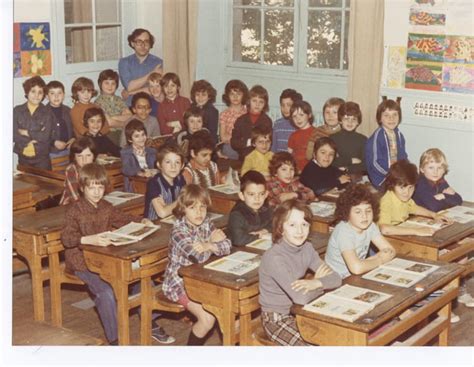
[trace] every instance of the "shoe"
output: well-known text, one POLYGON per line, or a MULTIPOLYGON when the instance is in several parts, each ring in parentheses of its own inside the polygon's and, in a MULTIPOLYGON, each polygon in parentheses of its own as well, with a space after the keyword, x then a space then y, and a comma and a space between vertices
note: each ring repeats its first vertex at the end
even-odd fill
POLYGON ((453 324, 456 323, 460 321, 460 317, 452 312, 451 313, 451 317, 450 321, 452 325, 453 324))
POLYGON ((118 343, 118 339, 116 339, 114 340, 110 342, 109 341, 109 346, 116 346, 120 345, 118 343))
POLYGON ((457 298, 458 302, 463 304, 467 307, 471 308, 474 307, 474 299, 469 293, 465 293, 457 298))
POLYGON ((172 336, 168 335, 162 327, 158 326, 152 329, 151 337, 160 343, 165 344, 169 344, 174 343, 176 339, 172 336))

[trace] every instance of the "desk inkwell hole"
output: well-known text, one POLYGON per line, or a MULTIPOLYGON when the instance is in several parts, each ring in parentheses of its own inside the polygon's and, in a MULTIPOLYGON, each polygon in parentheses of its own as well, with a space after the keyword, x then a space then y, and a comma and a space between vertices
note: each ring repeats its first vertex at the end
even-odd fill
POLYGON ((371 318, 365 318, 360 321, 363 323, 368 324, 373 322, 373 319, 371 318))
POLYGON ((247 280, 244 278, 240 278, 236 279, 236 282, 244 282, 247 280))

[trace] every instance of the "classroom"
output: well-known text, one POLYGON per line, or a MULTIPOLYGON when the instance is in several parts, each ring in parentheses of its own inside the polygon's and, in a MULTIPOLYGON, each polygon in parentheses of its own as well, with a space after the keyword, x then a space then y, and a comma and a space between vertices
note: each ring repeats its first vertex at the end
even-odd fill
POLYGON ((13 267, 8 271, 11 332, 10 346, 208 346, 232 346, 232 354, 248 345, 260 353, 267 346, 390 346, 390 351, 402 346, 473 347, 474 265, 474 5, 468 0, 9 0, 1 11, 13 51, 13 70, 7 69, 11 95, 1 104, 12 122, 4 139, 12 163, 11 228, 7 258, 13 267))

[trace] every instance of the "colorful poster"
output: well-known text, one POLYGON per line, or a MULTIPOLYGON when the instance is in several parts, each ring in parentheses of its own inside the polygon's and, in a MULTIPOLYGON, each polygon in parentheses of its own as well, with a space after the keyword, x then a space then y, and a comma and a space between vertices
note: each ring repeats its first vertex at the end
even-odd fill
POLYGON ((435 61, 442 62, 443 60, 445 48, 445 35, 424 34, 408 33, 407 56, 407 60, 416 60, 435 61))
POLYGON ((387 86, 391 88, 403 88, 405 81, 406 58, 407 48, 403 46, 391 46, 388 51, 387 70, 387 86))
POLYGON ((445 62, 458 63, 474 63, 474 37, 464 36, 446 36, 446 48, 445 52, 444 57, 445 62))
POLYGON ((21 72, 23 77, 27 77, 32 76, 39 75, 43 76, 52 74, 51 69, 51 55, 49 50, 45 51, 21 51, 21 72))
POLYGON ((474 93, 474 64, 443 64, 443 75, 442 90, 446 92, 465 93, 470 94, 474 93))
POLYGON ((442 13, 432 13, 418 10, 414 9, 410 9, 410 14, 409 21, 411 25, 416 26, 444 26, 446 22, 446 15, 442 13))
POLYGON ((21 51, 36 50, 50 50, 50 36, 49 23, 20 23, 21 41, 20 39, 21 47, 21 51))
POLYGON ((442 64, 437 62, 427 62, 423 61, 419 62, 413 61, 411 62, 407 62, 407 70, 405 76, 405 88, 414 89, 418 89, 434 91, 441 91, 442 81, 442 64))

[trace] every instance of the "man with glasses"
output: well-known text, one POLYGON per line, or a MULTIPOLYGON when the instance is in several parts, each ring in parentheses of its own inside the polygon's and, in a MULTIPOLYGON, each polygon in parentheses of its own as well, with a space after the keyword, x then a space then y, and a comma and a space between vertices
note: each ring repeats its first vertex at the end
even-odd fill
POLYGON ((162 73, 163 60, 155 55, 149 53, 154 44, 154 37, 147 29, 137 28, 127 37, 129 46, 134 50, 134 54, 124 57, 119 60, 119 75, 124 88, 122 92, 122 97, 127 100, 127 104, 130 105, 132 95, 141 92, 149 93, 147 82, 149 75, 154 72, 162 73))

